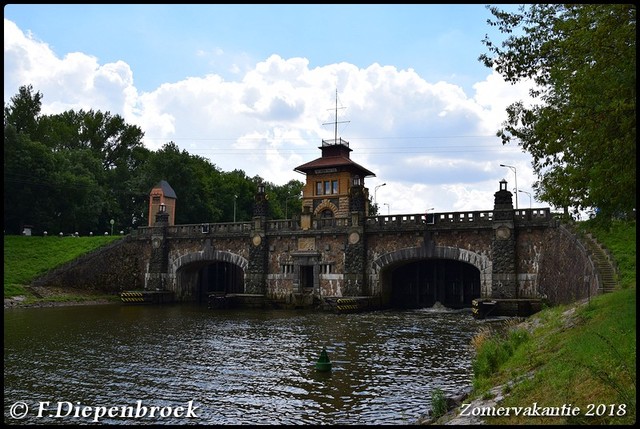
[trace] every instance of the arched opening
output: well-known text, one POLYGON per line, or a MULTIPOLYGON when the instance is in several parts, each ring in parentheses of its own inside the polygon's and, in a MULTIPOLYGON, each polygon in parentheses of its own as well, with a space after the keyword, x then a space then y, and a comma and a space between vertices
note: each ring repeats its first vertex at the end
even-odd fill
POLYGON ((388 299, 388 306, 392 308, 422 308, 431 307, 438 302, 446 307, 456 309, 471 308, 473 299, 480 297, 480 270, 472 265, 461 261, 441 259, 427 259, 423 260, 410 261, 401 265, 397 265, 388 268, 389 272, 385 275, 388 291, 386 295, 388 299))
POLYGON ((242 268, 234 264, 227 262, 216 261, 201 268, 199 275, 199 283, 197 286, 199 293, 199 302, 207 303, 209 294, 224 295, 244 292, 244 274, 242 268))
POLYGON ((244 293, 244 271, 242 267, 230 262, 222 261, 204 261, 203 260, 183 265, 177 272, 177 283, 176 298, 181 301, 186 302, 195 302, 199 304, 207 304, 209 300, 209 295, 213 294, 222 296, 237 293, 244 293))
POLYGON ((327 208, 327 209, 322 210, 320 214, 320 217, 324 219, 329 219, 334 217, 334 214, 332 210, 327 208))

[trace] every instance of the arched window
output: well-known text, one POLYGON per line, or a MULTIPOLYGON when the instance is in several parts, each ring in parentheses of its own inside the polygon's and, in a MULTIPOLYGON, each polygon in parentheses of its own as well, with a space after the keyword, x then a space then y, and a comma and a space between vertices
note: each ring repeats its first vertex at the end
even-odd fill
POLYGON ((329 209, 325 209, 320 213, 322 219, 323 218, 333 218, 334 216, 333 211, 329 209))

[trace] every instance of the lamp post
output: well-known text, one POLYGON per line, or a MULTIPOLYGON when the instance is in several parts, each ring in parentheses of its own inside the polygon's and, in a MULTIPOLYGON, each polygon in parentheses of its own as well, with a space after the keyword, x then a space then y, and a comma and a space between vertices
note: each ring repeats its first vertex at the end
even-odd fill
POLYGON ((377 185, 374 190, 374 202, 377 206, 377 194, 378 188, 379 188, 386 185, 386 182, 380 185, 377 185))
POLYGON ((518 190, 518 192, 524 193, 528 195, 529 196, 530 206, 530 210, 532 207, 531 201, 532 201, 531 197, 531 193, 527 191, 522 190, 518 190))
POLYGON ((234 195, 234 205, 233 218, 234 224, 236 221, 236 209, 237 195, 234 195))
POLYGON ((387 203, 383 203, 383 205, 386 205, 388 210, 388 215, 390 215, 390 205, 387 203))
POLYGON ((434 210, 433 206, 432 208, 427 208, 425 212, 425 220, 428 224, 429 220, 428 217, 428 213, 430 210, 434 210))
POLYGON ((514 172, 515 182, 515 186, 516 194, 515 192, 516 202, 516 211, 518 208, 518 196, 517 177, 517 172, 516 167, 508 165, 502 164, 500 164, 501 167, 505 167, 510 169, 514 172))
POLYGON ((288 219, 288 205, 289 193, 286 194, 285 207, 285 219, 288 219))

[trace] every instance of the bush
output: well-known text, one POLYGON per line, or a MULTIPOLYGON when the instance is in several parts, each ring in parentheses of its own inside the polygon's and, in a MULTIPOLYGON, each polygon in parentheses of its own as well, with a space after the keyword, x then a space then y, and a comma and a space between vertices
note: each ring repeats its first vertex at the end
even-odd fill
POLYGON ((437 388, 432 391, 431 400, 431 405, 433 418, 438 418, 446 414, 447 410, 447 400, 442 389, 437 388))
POLYGON ((530 334, 523 329, 508 330, 505 334, 499 334, 495 333, 491 338, 485 338, 479 346, 477 350, 476 356, 472 365, 475 378, 487 378, 497 371, 501 365, 507 361, 518 347, 529 340, 530 334))

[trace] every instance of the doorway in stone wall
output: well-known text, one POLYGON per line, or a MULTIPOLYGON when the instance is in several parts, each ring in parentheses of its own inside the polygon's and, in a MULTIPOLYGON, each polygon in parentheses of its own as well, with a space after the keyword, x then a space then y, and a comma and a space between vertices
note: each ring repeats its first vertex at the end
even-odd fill
POLYGON ((312 290, 314 286, 314 265, 300 265, 300 290, 301 292, 305 291, 312 290))

